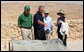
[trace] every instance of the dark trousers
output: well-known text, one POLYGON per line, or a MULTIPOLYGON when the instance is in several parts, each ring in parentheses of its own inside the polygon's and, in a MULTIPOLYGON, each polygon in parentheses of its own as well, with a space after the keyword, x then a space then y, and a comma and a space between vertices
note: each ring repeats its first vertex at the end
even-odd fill
POLYGON ((35 32, 34 30, 35 34, 35 39, 42 40, 46 40, 45 32, 44 29, 37 29, 35 32))
POLYGON ((58 33, 58 38, 62 40, 64 45, 67 46, 67 41, 66 43, 67 37, 67 36, 66 34, 64 40, 63 41, 63 37, 60 32, 56 32, 58 33))
POLYGON ((35 41, 38 37, 37 32, 37 29, 34 29, 34 35, 35 41))
POLYGON ((58 38, 62 40, 63 39, 61 33, 60 32, 56 32, 58 33, 58 38))

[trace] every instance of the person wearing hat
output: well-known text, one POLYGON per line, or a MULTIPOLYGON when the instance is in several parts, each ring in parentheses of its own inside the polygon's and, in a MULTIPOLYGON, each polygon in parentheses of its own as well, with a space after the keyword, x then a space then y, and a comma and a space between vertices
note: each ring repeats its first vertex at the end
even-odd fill
POLYGON ((65 16, 64 11, 65 10, 60 9, 58 13, 56 14, 59 16, 57 20, 57 23, 55 25, 57 26, 57 30, 58 38, 62 40, 62 37, 60 31, 61 23, 59 23, 60 19, 61 21, 65 21, 66 16, 65 18, 64 14, 65 16))
POLYGON ((50 35, 54 34, 53 33, 53 28, 52 19, 49 15, 49 11, 45 11, 44 14, 44 23, 48 25, 49 27, 50 28, 44 27, 46 34, 46 40, 49 40, 50 39, 50 35))
POLYGON ((21 28, 21 33, 23 40, 31 40, 32 38, 32 34, 31 30, 32 26, 32 14, 30 12, 30 7, 31 6, 27 5, 24 7, 24 12, 19 16, 18 21, 18 27, 21 28))
POLYGON ((63 10, 61 8, 57 14, 59 17, 57 20, 57 25, 56 23, 57 28, 58 38, 62 40, 65 46, 67 46, 66 42, 68 31, 68 24, 66 22, 65 12, 64 14, 65 11, 63 10), (64 29, 66 32, 63 33, 64 29))

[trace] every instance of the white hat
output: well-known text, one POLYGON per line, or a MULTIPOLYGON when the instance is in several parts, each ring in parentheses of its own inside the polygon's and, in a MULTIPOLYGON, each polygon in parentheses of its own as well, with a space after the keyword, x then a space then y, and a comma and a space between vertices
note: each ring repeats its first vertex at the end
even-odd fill
POLYGON ((61 8, 57 14, 59 15, 60 14, 64 14, 65 16, 65 11, 62 9, 61 8))
POLYGON ((49 13, 49 11, 44 11, 44 13, 49 13))

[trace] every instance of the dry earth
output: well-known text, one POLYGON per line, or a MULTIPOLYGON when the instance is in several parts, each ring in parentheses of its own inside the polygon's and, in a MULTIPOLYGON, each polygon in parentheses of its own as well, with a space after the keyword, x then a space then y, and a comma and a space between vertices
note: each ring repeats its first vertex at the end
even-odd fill
POLYGON ((78 40, 82 40, 83 42, 83 5, 69 4, 55 3, 49 2, 51 3, 38 3, 32 2, 34 3, 31 2, 27 2, 29 3, 13 3, 1 4, 1 48, 2 52, 4 50, 6 50, 6 46, 9 41, 10 39, 11 41, 11 36, 14 36, 19 37, 15 39, 17 40, 21 40, 22 38, 20 34, 20 30, 17 26, 17 23, 18 17, 24 10, 24 6, 28 4, 28 6, 29 4, 31 8, 31 12, 33 16, 35 14, 37 10, 39 5, 44 5, 45 6, 45 10, 48 10, 50 13, 51 18, 52 16, 53 22, 53 27, 54 29, 53 36, 55 36, 50 38, 57 38, 57 34, 56 31, 57 29, 55 25, 54 24, 56 21, 58 17, 56 14, 57 13, 59 9, 64 9, 66 14, 66 16, 68 20, 69 24, 69 28, 68 41, 71 41, 76 40, 74 41, 78 40))

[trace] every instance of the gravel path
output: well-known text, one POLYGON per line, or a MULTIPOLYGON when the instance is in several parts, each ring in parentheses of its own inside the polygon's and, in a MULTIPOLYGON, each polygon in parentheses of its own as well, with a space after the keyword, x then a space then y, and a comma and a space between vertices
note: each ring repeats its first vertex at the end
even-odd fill
POLYGON ((76 40, 74 41, 70 41, 66 42, 69 44, 67 44, 67 48, 72 51, 83 51, 83 40, 76 40))

